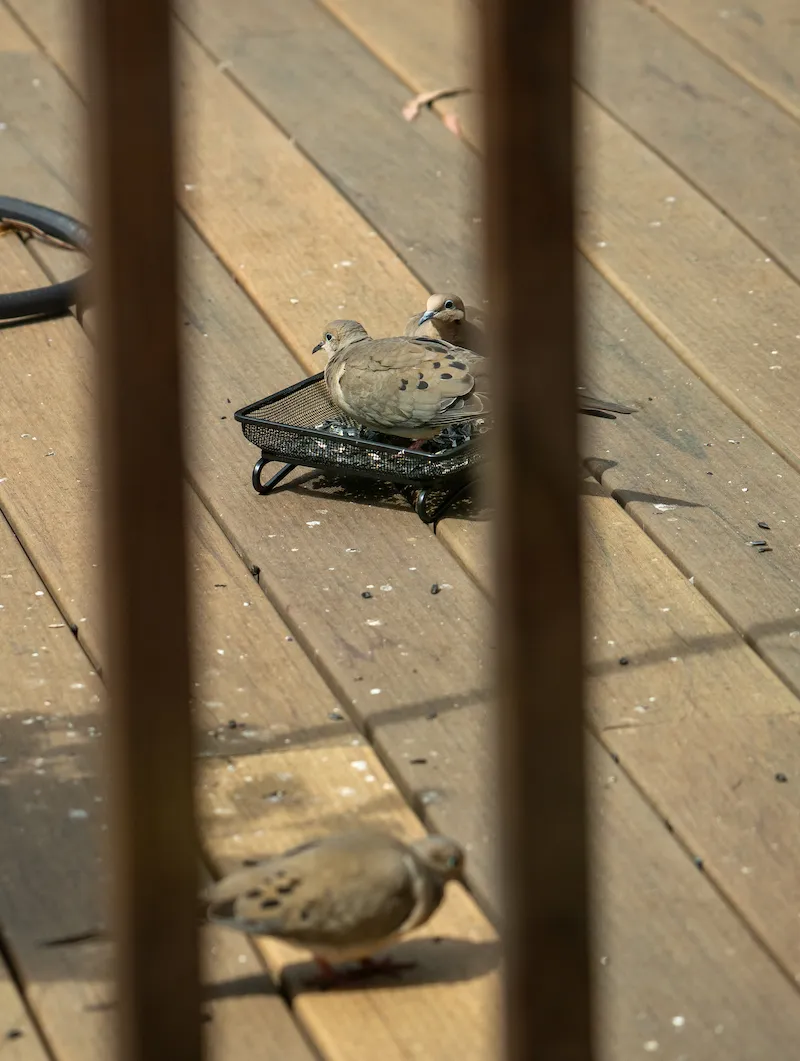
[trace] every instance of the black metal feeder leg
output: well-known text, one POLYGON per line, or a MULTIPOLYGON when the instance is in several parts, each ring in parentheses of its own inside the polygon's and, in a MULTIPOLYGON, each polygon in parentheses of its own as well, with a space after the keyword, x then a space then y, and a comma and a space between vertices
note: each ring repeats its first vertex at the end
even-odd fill
POLYGON ((449 510, 455 503, 468 493, 471 487, 471 482, 466 482, 450 492, 432 512, 428 512, 426 508, 427 488, 419 490, 416 497, 415 510, 422 521, 428 525, 432 524, 435 532, 437 523, 449 510))
POLYGON ((275 473, 266 483, 262 483, 261 478, 262 471, 266 465, 272 462, 270 456, 262 455, 254 466, 252 476, 252 481, 255 491, 261 495, 265 495, 272 491, 296 466, 295 464, 286 464, 275 473))
POLYGON ((435 531, 436 525, 459 500, 470 492, 473 483, 468 481, 454 490, 443 499, 441 503, 436 509, 431 519, 435 531))

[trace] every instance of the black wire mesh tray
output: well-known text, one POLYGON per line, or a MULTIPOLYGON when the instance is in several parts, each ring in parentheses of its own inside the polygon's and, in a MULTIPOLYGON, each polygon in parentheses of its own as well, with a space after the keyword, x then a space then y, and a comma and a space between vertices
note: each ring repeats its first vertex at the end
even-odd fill
MULTIPOLYGON (((344 415, 331 401, 321 372, 234 412, 235 419, 241 423, 244 436, 263 452, 253 471, 253 486, 260 493, 268 493, 294 467, 301 466, 340 476, 349 475, 390 482, 416 488, 424 493, 425 489, 435 487, 451 495, 456 490, 460 496, 473 477, 483 456, 478 437, 435 453, 409 449, 391 443, 339 434, 332 427, 358 429, 358 424, 344 415), (272 461, 282 461, 286 465, 266 483, 261 482, 263 468, 272 461)), ((416 505, 421 517, 427 520, 422 510, 416 505)))

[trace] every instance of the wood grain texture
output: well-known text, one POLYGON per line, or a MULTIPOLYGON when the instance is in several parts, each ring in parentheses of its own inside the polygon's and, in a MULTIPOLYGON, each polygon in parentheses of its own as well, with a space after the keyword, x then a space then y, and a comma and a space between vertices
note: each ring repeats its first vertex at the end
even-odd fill
MULTIPOLYGON (((379 809, 389 800, 405 831, 421 828, 370 751, 335 711, 336 705, 294 641, 290 641, 272 609, 205 510, 196 503, 190 507, 193 528, 201 527, 193 552, 192 582, 201 611, 197 700, 213 751, 215 738, 217 756, 205 759, 204 784, 228 789, 232 774, 242 785, 262 819, 271 812, 277 791, 286 792, 289 805, 324 781, 319 757, 334 756, 341 769, 337 788, 322 787, 332 808, 323 815, 317 805, 305 817, 300 838, 354 821, 348 782, 358 778, 366 787, 372 781, 379 809), (226 719, 233 719, 242 730, 243 746, 225 740, 226 719), (370 770, 357 772, 350 764, 367 756, 370 770), (283 766, 293 754, 297 760, 289 771, 283 766), (309 756, 316 744, 325 750, 309 756)), ((379 1031, 389 1056, 404 1056, 389 1050, 389 1042, 401 1041, 409 998, 401 991, 381 991, 377 999, 354 1005, 350 1012, 355 1023, 349 1030, 338 1005, 335 1030, 327 1037, 339 1047, 331 1056, 355 1057, 353 1043, 360 1043, 365 1051, 379 1031), (370 1025, 360 1011, 366 1007, 374 1024, 370 1025)), ((413 1004, 413 1034, 426 1056, 434 1056, 441 1039, 441 1009, 451 1014, 451 1030, 460 1036, 465 1022, 489 1010, 482 979, 446 1003, 437 997, 435 1009, 425 1012, 430 988, 419 991, 413 1004)), ((220 857, 219 822, 229 825, 240 858, 265 853, 258 829, 244 837, 243 810, 230 810, 243 795, 204 802, 203 826, 212 859, 220 857)), ((472 901, 463 898, 455 923, 461 933, 491 932, 472 901)), ((70 912, 70 924, 46 929, 49 936, 67 933, 97 922, 96 907, 70 912)), ((326 1019, 312 998, 303 1022, 323 1036, 326 1019)), ((485 1016, 485 1039, 475 1038, 475 1057, 490 1056, 491 1023, 485 1016)), ((268 851, 280 842, 270 819, 268 851)), ((17 822, 20 813, 12 807, 7 820, 17 822)), ((14 909, 8 921, 19 924, 21 915, 14 909)), ((89 953, 78 948, 57 954, 79 955, 89 953)), ((72 329, 77 326, 66 319, 56 324, 72 329)), ((36 930, 40 937, 45 930, 37 916, 36 930)), ((81 853, 76 845, 74 856, 79 861, 81 853)), ((452 1056, 455 1046, 442 1056, 452 1056)), ((371 817, 367 810, 359 820, 371 817)))
MULTIPOLYGON (((223 385, 214 392, 209 389, 207 402, 201 406, 199 399, 192 399, 196 403, 198 428, 193 441, 193 446, 201 447, 208 456, 204 470, 198 461, 193 467, 198 484, 202 475, 206 500, 212 505, 215 515, 230 533, 229 521, 234 522, 240 536, 237 541, 242 552, 250 559, 250 553, 242 547, 241 542, 255 540, 261 558, 271 556, 275 576, 271 582, 262 575, 262 585, 271 595, 279 592, 287 604, 287 614, 292 624, 292 632, 297 636, 303 636, 303 624, 308 622, 307 613, 292 607, 293 579, 301 576, 291 573, 299 570, 298 555, 290 550, 297 548, 304 563, 310 560, 318 543, 310 539, 307 547, 301 537, 298 543, 298 532, 305 535, 307 519, 320 519, 322 527, 326 525, 323 521, 336 507, 343 508, 340 501, 329 504, 329 500, 319 501, 309 510, 308 497, 315 495, 306 494, 306 504, 294 503, 294 508, 275 509, 273 504, 290 505, 291 499, 287 492, 273 498, 269 507, 262 505, 260 499, 254 499, 254 504, 237 513, 235 504, 228 504, 228 497, 234 499, 241 493, 239 480, 231 474, 231 468, 241 466, 246 469, 252 459, 251 452, 236 430, 230 430, 231 424, 218 418, 223 415, 229 415, 231 409, 224 404, 224 397, 229 396, 235 403, 237 393, 234 387, 238 386, 245 400, 253 394, 253 377, 263 373, 263 387, 256 382, 256 388, 267 392, 273 383, 277 386, 284 377, 287 383, 297 376, 292 362, 266 329, 257 311, 248 303, 247 299, 230 284, 223 285, 218 278, 224 273, 199 242, 188 252, 196 257, 197 280, 194 294, 186 297, 193 299, 197 312, 193 317, 199 325, 197 338, 193 344, 192 364, 197 366, 198 380, 223 379, 223 385), (284 561, 291 561, 294 557, 298 567, 290 569, 284 567, 284 561), (286 524, 286 513, 294 513, 294 522, 286 524), (280 357, 270 354, 270 349, 280 351, 280 357), (269 513, 266 524, 261 527, 265 512, 269 513), (327 512, 316 512, 316 508, 328 508, 327 512), (256 358, 257 351, 258 363, 254 372, 253 362, 256 358), (258 535, 253 530, 254 526, 258 527, 258 535), (207 337, 201 342, 204 331, 207 337), (268 538, 273 532, 277 537, 268 538), (226 377, 230 371, 230 383, 226 377), (277 535, 285 535, 280 540, 277 535)), ((772 1020, 769 1026, 752 1017, 746 1029, 731 1037, 734 1047, 725 1041, 725 1052, 719 1056, 736 1058, 735 1043, 742 1039, 742 1059, 754 1056, 780 1056, 782 1047, 796 1038, 792 1029, 780 1022, 792 1019, 793 1009, 787 994, 785 1004, 780 987, 773 989, 773 981, 755 957, 741 964, 730 961, 730 956, 720 949, 720 935, 712 936, 709 940, 704 934, 704 926, 710 919, 701 907, 693 914, 683 907, 679 908, 680 917, 672 929, 668 923, 664 933, 664 940, 676 944, 685 940, 687 951, 677 964, 665 967, 660 963, 665 953, 674 953, 665 945, 647 945, 654 923, 654 909, 658 910, 659 918, 673 912, 670 898, 678 893, 678 886, 670 883, 671 878, 664 869, 656 873, 657 881, 664 885, 664 893, 668 898, 656 905, 650 901, 651 892, 647 887, 633 888, 632 894, 619 892, 628 896, 617 923, 625 926, 630 946, 634 948, 631 966, 627 966, 624 959, 625 949, 621 947, 613 971, 619 991, 617 998, 620 1009, 610 1011, 617 1015, 612 1018, 620 1021, 618 1035, 631 1035, 631 1042, 636 1042, 637 1014, 645 1010, 637 1000, 660 999, 655 1016, 668 1028, 672 1013, 684 1013, 683 996, 676 1001, 675 990, 687 982, 693 970, 698 969, 698 984, 707 985, 714 1004, 709 1001, 703 1003, 706 1012, 750 1012, 746 1007, 746 1000, 760 999, 749 980, 745 986, 741 999, 728 985, 727 977, 738 977, 751 968, 755 970, 758 985, 763 989, 765 999, 774 994, 781 1002, 781 1015, 772 1020), (641 898, 645 906, 640 918, 634 917, 631 911, 641 898), (720 963, 719 954, 724 956, 719 973, 708 973, 709 964, 720 963), (641 989, 641 996, 632 997, 631 984, 641 989), (771 1042, 758 1037, 771 1035, 774 1029, 776 1039, 771 1042), (697 954, 705 954, 706 958, 692 958, 697 954), (692 927, 690 933, 685 932, 687 923, 692 927), (726 997, 734 1000, 730 1005, 724 1001, 726 997), (743 1038, 746 1032, 751 1035, 751 1039, 743 1038)), ((358 520, 341 527, 339 531, 338 551, 331 550, 332 559, 326 565, 343 569, 338 575, 343 581, 332 585, 343 586, 341 599, 346 599, 348 593, 359 596, 362 587, 367 584, 381 585, 377 578, 385 567, 387 554, 367 546, 367 555, 346 553, 345 549, 364 545, 355 536, 362 534, 368 540, 373 531, 363 531, 366 510, 362 510, 358 520)), ((383 664, 375 645, 359 638, 355 654, 334 638, 335 616, 316 619, 318 625, 329 624, 329 643, 336 645, 336 652, 329 653, 328 658, 333 660, 339 674, 354 678, 360 675, 368 681, 372 676, 383 673, 380 669, 383 664)), ((406 566, 417 566, 423 594, 427 591, 428 580, 433 581, 437 573, 437 563, 433 559, 433 554, 427 554, 424 543, 428 537, 413 521, 403 524, 403 535, 417 539, 404 545, 402 557, 410 556, 406 566), (424 557, 422 564, 418 566, 419 555, 424 557)), ((44 131, 41 141, 36 141, 36 149, 62 179, 66 179, 69 163, 51 156, 49 145, 58 141, 58 133, 45 121, 48 110, 53 115, 55 105, 51 97, 42 104, 42 114, 37 114, 35 121, 30 121, 26 134, 32 138, 38 128, 44 131)), ((633 876, 634 868, 658 864, 650 854, 649 844, 654 834, 649 826, 643 835, 637 835, 634 855, 628 860, 620 856, 620 842, 611 840, 613 866, 618 867, 623 879, 639 880, 633 876)), ((253 658, 264 659, 264 642, 259 633, 260 623, 256 621, 252 630, 252 648, 246 651, 248 674, 253 666, 253 658)), ((725 818, 727 822, 733 821, 734 831, 725 834, 728 852, 738 850, 740 839, 739 828, 751 829, 747 821, 733 815, 725 818)), ((462 792, 470 785, 470 791, 480 794, 482 790, 475 766, 470 773, 462 775, 462 792)), ((712 1038, 714 1027, 703 1025, 703 1056, 708 1056, 718 1040, 712 1038)), ((398 514, 389 512, 383 522, 369 525, 377 527, 379 533, 391 533, 389 529, 400 522, 398 514)), ((436 598, 425 598, 431 607, 445 599, 448 606, 448 615, 467 616, 460 609, 453 614, 449 609, 453 607, 453 596, 448 600, 449 593, 442 593, 436 598)), ((673 852, 692 883, 704 881, 683 859, 679 852, 673 852)), ((749 946, 749 936, 738 934, 731 946, 736 948, 749 946)), ((55 17, 51 22, 43 23, 37 28, 41 36, 46 36, 52 26, 58 25, 55 17)), ((268 778, 273 787, 265 791, 271 792, 287 783, 273 774, 268 778)), ((442 719, 443 705, 439 705, 440 714, 438 719, 421 719, 430 729, 442 719)), ((459 734, 458 718, 459 712, 449 711, 449 718, 454 720, 453 735, 459 734)), ((671 770, 673 778, 670 782, 674 787, 675 762, 672 758, 669 768, 662 771, 662 781, 671 770)), ((631 610, 631 621, 634 626, 641 623, 642 611, 631 610)), ((262 685, 260 679, 251 685, 254 690, 269 688, 272 694, 276 685, 262 685)), ((619 1052, 614 1043, 621 1040, 613 1040, 608 1055, 609 1059, 619 1057, 619 1052)), ((326 568, 324 557, 315 573, 324 579, 326 568)), ((380 608, 384 607, 393 590, 378 598, 380 608)), ((242 588, 240 602, 242 606, 251 597, 242 588)), ((784 799, 788 797, 788 786, 781 786, 779 792, 784 799)), ((198 394, 206 393, 200 383, 192 383, 198 394)), ((399 609, 395 614, 400 619, 412 612, 399 609)), ((706 826, 711 829, 714 815, 709 811, 706 826)), ((469 752, 481 747, 480 742, 466 746, 469 752)), ((664 835, 664 842, 673 850, 674 841, 664 835)), ((205 587, 209 598, 216 587, 212 584, 205 587)), ((444 746, 452 749, 451 737, 448 733, 444 746)), ((314 627, 307 641, 313 650, 314 627)), ((696 772, 702 776, 703 763, 702 756, 696 772)), ((409 775, 422 766, 407 766, 409 775)), ((321 580, 322 587, 327 586, 330 594, 332 583, 321 580)), ((412 1022, 417 1016, 417 1008, 407 1019, 412 1022)), ((445 779, 452 775, 440 771, 438 776, 445 779)), ((653 591, 649 580, 646 585, 648 595, 653 591)), ((253 837, 253 847, 257 846, 261 838, 253 837)), ((221 716, 226 714, 229 705, 226 701, 221 716)), ((461 729, 461 740, 465 741, 468 735, 461 729)), ((692 746, 690 741, 686 750, 680 749, 684 756, 692 746)), ((610 895, 623 885, 614 884, 610 895)), ((702 999, 697 993, 698 988, 693 987, 693 996, 702 999)), ((648 1041, 653 1032, 648 1030, 648 1038, 643 1038, 642 1042, 648 1041)), ((419 747, 430 747, 420 739, 419 747)), ((261 598, 254 597, 250 599, 250 605, 261 598)), ((670 752, 669 744, 664 749, 665 756, 670 752)), ((712 789, 706 798, 710 799, 716 790, 712 789)), ((230 562, 236 570, 236 561, 231 557, 230 562)), ((740 730, 735 733, 736 741, 740 740, 740 730)), ((369 695, 362 699, 370 706, 369 695)), ((319 528, 308 528, 309 535, 319 528)), ((299 698, 298 706, 302 708, 303 698, 299 698)), ((223 583, 230 575, 226 575, 219 580, 223 583)), ((351 690, 357 688, 356 684, 348 685, 351 690)), ((288 645, 299 648, 296 641, 288 645)), ((614 507, 613 512, 618 516, 620 511, 614 507)), ((623 556, 622 563, 628 563, 627 557, 623 556)), ((236 698, 231 694, 231 702, 236 703, 236 698)), ((248 789, 253 782, 244 782, 248 789)), ((415 573, 409 572, 407 577, 412 578, 415 573)), ((327 601, 322 607, 332 607, 327 601)), ((774 795, 771 789, 765 789, 770 795, 774 795)), ((612 815, 609 820, 613 823, 616 819, 612 815)), ((701 751, 708 745, 700 744, 701 751)), ((220 693, 226 687, 219 685, 220 693)), ((741 811, 737 804, 736 815, 741 811)), ((392 544, 398 539, 390 538, 392 544)), ((227 664, 229 656, 223 657, 227 664)), ((224 627, 219 631, 224 636, 224 627)), ((323 721, 330 722, 326 715, 323 721)), ((387 721, 391 723, 391 712, 387 721)), ((221 641, 218 647, 225 647, 221 641)), ((643 1047, 639 1044, 636 1052, 643 1047)), ((231 665, 235 662, 231 655, 231 665)), ((716 783, 716 775, 711 779, 716 783)), ((762 879, 767 879, 767 871, 762 879)), ((43 63, 44 72, 48 69, 43 63)), ((39 76, 32 72, 31 77, 39 76)))
POLYGON ((599 1029, 599 1061, 617 1061, 648 1056, 750 1061, 772 1051, 779 1057, 791 1051, 800 1010, 794 985, 773 975, 775 970, 732 912, 719 904, 717 894, 674 843, 667 829, 640 800, 611 757, 590 742, 588 769, 595 860, 594 895, 604 915, 596 919, 594 961, 599 1029), (663 962, 667 980, 657 981, 650 963, 663 962), (747 999, 744 1011, 734 999, 747 999), (653 977, 645 987, 639 976, 653 977), (648 842, 633 854, 646 836, 648 842))
POLYGON ((662 160, 589 100, 584 98, 584 171, 581 176, 584 211, 581 245, 590 261, 622 293, 644 319, 725 402, 795 467, 800 466, 800 430, 794 407, 798 370, 794 354, 800 347, 794 322, 797 286, 776 263, 662 160))
MULTIPOLYGON (((4 713, 0 791, 2 841, 0 863, 0 916, 5 938, 22 977, 29 1002, 59 1058, 70 1061, 105 1059, 110 1048, 109 1005, 115 995, 105 946, 45 949, 40 941, 85 930, 105 921, 108 863, 105 791, 98 781, 105 731, 101 682, 5 521, 0 521, 0 692, 4 713)), ((270 1056, 309 1061, 311 1056, 282 1001, 273 993, 253 953, 221 930, 207 937, 206 972, 218 1000, 206 1005, 212 1018, 207 1028, 211 1056, 249 1057, 255 1043, 270 1056), (232 986, 240 977, 251 978, 252 993, 241 995, 232 986)), ((3 1049, 11 1055, 18 1042, 6 1040, 3 1049)))
POLYGON ((649 6, 703 45, 705 49, 722 59, 729 67, 796 116, 800 116, 800 88, 798 84, 796 59, 800 40, 800 26, 793 0, 757 0, 748 4, 722 7, 714 0, 647 0, 649 6))
MULTIPOLYGON (((255 496, 249 485, 249 469, 257 452, 244 441, 230 413, 254 397, 298 379, 298 367, 252 305, 196 236, 186 231, 187 274, 188 392, 192 476, 207 504, 247 562, 260 568, 260 585, 281 610, 341 696, 367 728, 433 826, 474 844, 473 881, 485 897, 494 886, 490 809, 484 799, 465 804, 462 794, 475 791, 475 778, 488 776, 490 747, 486 726, 486 679, 483 674, 485 602, 472 580, 393 491, 311 482, 296 490, 283 490, 268 499, 255 496), (429 593, 435 583, 443 588, 439 595, 429 593), (373 600, 363 600, 361 592, 373 592, 373 600)), ((76 174, 67 159, 59 171, 61 151, 68 157, 68 118, 48 137, 53 105, 27 112, 19 101, 12 115, 31 152, 41 151, 57 173, 76 174)), ((85 578, 85 563, 70 559, 74 579, 85 578)), ((48 523, 41 516, 31 521, 31 534, 48 523)), ((78 363, 72 373, 86 380, 78 363)), ((45 180, 39 169, 29 179, 45 180)))
POLYGON ((788 927, 795 916, 792 882, 799 869, 787 867, 795 858, 789 837, 800 794, 776 775, 793 776, 800 768, 796 747, 798 700, 740 639, 653 543, 640 536, 634 523, 618 509, 615 518, 602 511, 614 505, 610 498, 585 498, 585 542, 590 608, 588 623, 589 721, 691 852, 793 976, 800 967, 800 954, 788 927))
POLYGON ((800 128, 795 120, 654 13, 632 0, 593 0, 586 7, 580 80, 589 93, 708 197, 796 277, 800 277, 800 216, 794 193, 800 178, 800 128))
POLYGON ((0 1036, 3 1042, 4 1061, 46 1061, 51 1055, 48 1051, 49 1044, 43 1042, 36 1027, 31 1019, 24 1001, 14 983, 9 969, 4 962, 0 962, 0 1036))
MULTIPOLYGON (((336 704, 330 696, 320 707, 315 690, 322 688, 320 680, 307 663, 307 681, 301 676, 295 684, 285 670, 278 677, 280 655, 275 662, 277 673, 271 673, 271 663, 264 669, 269 653, 266 648, 277 643, 281 656, 301 652, 297 641, 283 641, 290 636, 283 627, 278 634, 271 618, 265 623, 258 615, 274 616, 272 609, 253 581, 246 568, 234 555, 219 529, 202 509, 193 515, 193 522, 205 520, 205 530, 201 531, 200 548, 194 553, 195 563, 201 570, 193 574, 201 607, 203 639, 198 671, 200 705, 221 728, 229 718, 244 724, 243 738, 250 746, 232 748, 230 740, 219 750, 236 752, 251 751, 247 763, 255 763, 252 753, 289 745, 314 743, 331 739, 350 750, 355 739, 334 712, 336 704), (223 609, 223 624, 214 624, 206 610, 208 600, 214 599, 223 609), (248 631, 246 638, 242 628, 248 631)), ((57 516, 57 498, 52 496, 41 503, 51 506, 49 516, 43 518, 39 532, 46 542, 43 551, 57 552, 49 543, 57 541, 71 553, 70 564, 75 573, 75 597, 90 600, 92 572, 81 542, 80 520, 75 534, 68 535, 65 542, 57 516)), ((393 1039, 392 1024, 400 1026, 406 1003, 392 992, 382 992, 378 1001, 369 1004, 386 1040, 393 1039)), ((232 328, 241 336, 243 359, 240 370, 246 378, 254 338, 268 331, 250 306, 252 316, 232 328), (260 322, 254 332, 251 325, 254 318, 260 322)), ((60 371, 71 373, 88 395, 92 383, 87 379, 79 348, 75 348, 71 359, 65 355, 60 371)), ((78 467, 86 467, 85 434, 81 443, 79 398, 73 443, 77 455, 70 469, 69 480, 83 478, 83 474, 75 474, 78 467)), ((472 1019, 481 1006, 473 989, 467 997, 463 995, 465 1009, 461 1016, 456 1015, 459 1004, 451 1007, 453 1028, 463 1029, 468 1013, 472 1019)), ((215 377, 216 388, 213 398, 213 421, 218 433, 224 422, 219 419, 220 407, 227 408, 223 396, 231 381, 227 376, 220 390, 219 379, 215 377)), ((346 536, 332 546, 339 562, 357 554, 346 554, 345 550, 354 539, 355 523, 339 530, 346 536)), ((218 356, 226 341, 223 330, 217 327, 216 342, 209 344, 211 352, 208 356, 217 361, 217 371, 226 372, 226 359, 218 356)), ((300 560, 304 566, 302 577, 307 580, 309 555, 314 549, 314 528, 302 521, 300 525, 308 543, 300 560)), ((421 1002, 414 1006, 415 1022, 439 1034, 439 1016, 425 1018, 421 1002)), ((339 1020, 335 1037, 341 1043, 360 1041, 355 1027, 348 1033, 339 1020)), ((239 457, 244 448, 238 431, 228 422, 227 438, 239 457)), ((15 477, 19 493, 33 490, 29 470, 15 477)), ((416 1040, 425 1054, 432 1055, 439 1040, 426 1043, 424 1033, 418 1029, 416 1040)), ((315 590, 313 608, 319 612, 318 593, 325 593, 327 583, 322 577, 306 591, 315 590)), ((433 556, 448 556, 428 533, 422 533, 418 540, 430 543, 433 556)), ((42 343, 45 337, 43 332, 32 327, 24 332, 29 343, 42 343)), ((74 337, 78 327, 72 320, 67 319, 52 323, 74 337)), ((365 603, 355 585, 350 587, 354 607, 361 612, 365 603)), ((59 379, 54 373, 49 383, 39 380, 40 394, 48 395, 47 386, 59 387, 59 379)), ((217 268, 213 275, 232 291, 236 291, 223 270, 217 268)), ((258 797, 262 805, 270 806, 264 795, 280 787, 280 778, 258 797)), ((469 586, 469 582, 451 559, 453 572, 469 586)), ((433 602, 428 583, 422 587, 423 598, 433 602)), ((202 347, 204 326, 197 328, 196 342, 202 347)), ((472 918, 480 918, 473 903, 468 903, 465 909, 470 909, 472 918)), ((281 351, 285 363, 292 363, 273 338, 273 348, 281 351)), ((199 419, 198 429, 205 427, 205 419, 211 420, 211 412, 199 419)), ((386 791, 382 786, 391 784, 384 776, 381 785, 381 798, 386 799, 386 791)), ((275 550, 265 531, 265 544, 274 556, 275 550)), ((397 808, 405 806, 392 785, 397 808)), ((214 437, 209 440, 215 459, 219 459, 219 450, 213 451, 214 437)), ((410 516, 414 530, 420 530, 416 517, 410 516)), ((409 811, 405 810, 406 822, 416 822, 409 811)), ((293 546, 284 542, 285 552, 290 556, 293 546)), ((208 471, 209 480, 215 476, 217 470, 213 467, 208 471)), ((413 554, 416 539, 405 547, 413 554)), ((258 519, 260 510, 254 507, 249 510, 258 519)), ((318 815, 313 827, 321 828, 318 815)), ((296 519, 292 525, 295 536, 298 523, 296 519)), ((208 306, 202 306, 200 312, 209 313, 208 306)), ((414 758, 410 750, 404 749, 407 757, 414 758)), ((348 778, 354 773, 348 762, 348 778)), ((413 581, 413 573, 406 573, 409 581, 413 581)), ((382 611, 380 602, 376 601, 374 606, 382 611)), ((338 631, 342 626, 331 619, 338 631)), ((304 514, 309 515, 307 499, 304 514)), ((363 621, 367 634, 372 631, 363 621)), ((406 768, 412 772, 414 767, 409 763, 406 768)), ((260 500, 253 495, 254 506, 260 500)), ((244 304, 251 305, 238 293, 244 304)), ((447 589, 441 595, 446 601, 447 589)), ((438 764, 432 764, 432 769, 439 769, 438 764)), ((280 566, 280 554, 275 560, 280 566)))
MULTIPOLYGON (((332 992, 309 991, 303 982, 314 972, 306 954, 278 941, 263 940, 258 943, 274 975, 284 976, 294 999, 294 1009, 325 1056, 340 1061, 355 1057, 386 1057, 396 1061, 417 1055, 446 1059, 463 1056, 480 1061, 496 1056, 496 1002, 499 949, 494 932, 459 886, 450 886, 443 906, 419 932, 393 949, 399 960, 414 960, 418 966, 398 980, 379 981, 332 992)), ((209 841, 224 866, 233 867, 244 855, 274 853, 318 835, 357 824, 386 829, 400 836, 415 837, 423 831, 368 745, 341 739, 318 749, 284 748, 269 756, 234 761, 226 768, 211 760, 202 778, 201 803, 208 807, 207 830, 209 841), (264 797, 279 787, 280 799, 264 797)))
POLYGON ((800 578, 800 555, 793 529, 800 514, 798 473, 736 416, 658 339, 615 292, 588 265, 582 272, 585 312, 584 333, 594 353, 588 369, 592 387, 602 392, 621 393, 641 405, 641 412, 621 426, 586 423, 584 449, 588 465, 654 539, 795 692, 800 692, 800 659, 796 631, 800 625, 795 588, 800 578), (763 554, 747 542, 766 539, 773 551, 763 554))
MULTIPOLYGON (((224 8, 212 2, 192 2, 178 6, 181 19, 228 73, 322 170, 331 183, 347 198, 432 291, 456 290, 473 303, 479 298, 478 249, 480 226, 471 219, 480 213, 478 165, 473 155, 430 114, 410 124, 400 116, 409 91, 332 16, 312 0, 289 4, 282 0, 261 3, 239 0, 224 8)), ((405 322, 397 319, 392 322, 399 335, 405 322)), ((407 317, 418 307, 410 302, 407 317)))
POLYGON ((440 99, 432 106, 441 116, 452 115, 458 119, 464 138, 475 147, 482 143, 480 98, 474 94, 480 90, 480 73, 477 62, 479 39, 475 5, 459 0, 439 0, 433 5, 390 0, 375 6, 367 0, 322 0, 325 6, 391 70, 409 87, 411 95, 447 88, 471 87, 473 94, 440 99))

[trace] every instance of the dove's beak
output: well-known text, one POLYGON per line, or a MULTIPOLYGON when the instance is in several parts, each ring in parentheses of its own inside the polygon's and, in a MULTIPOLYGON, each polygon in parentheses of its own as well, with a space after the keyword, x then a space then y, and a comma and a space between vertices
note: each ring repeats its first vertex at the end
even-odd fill
POLYGON ((324 340, 318 343, 314 346, 312 350, 312 354, 314 354, 320 351, 324 345, 324 340))
POLYGON ((425 312, 420 318, 418 322, 418 327, 420 327, 426 322, 432 319, 436 314, 436 310, 431 310, 425 312))

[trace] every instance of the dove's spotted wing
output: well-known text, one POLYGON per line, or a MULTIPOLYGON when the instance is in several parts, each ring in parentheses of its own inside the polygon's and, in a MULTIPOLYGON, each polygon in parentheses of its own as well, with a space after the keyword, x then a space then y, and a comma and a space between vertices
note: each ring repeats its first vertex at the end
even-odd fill
POLYGON ((304 845, 299 851, 278 857, 219 882, 212 894, 209 915, 211 919, 251 933, 274 936, 315 949, 338 950, 380 943, 396 934, 412 916, 420 899, 414 878, 415 862, 405 847, 390 838, 354 835, 304 845))
POLYGON ((406 430, 435 428, 481 416, 486 410, 486 400, 476 389, 476 371, 482 368, 482 359, 473 353, 434 339, 392 338, 366 341, 357 345, 352 353, 338 362, 329 363, 326 378, 334 400, 361 423, 386 429, 401 428, 406 430))

